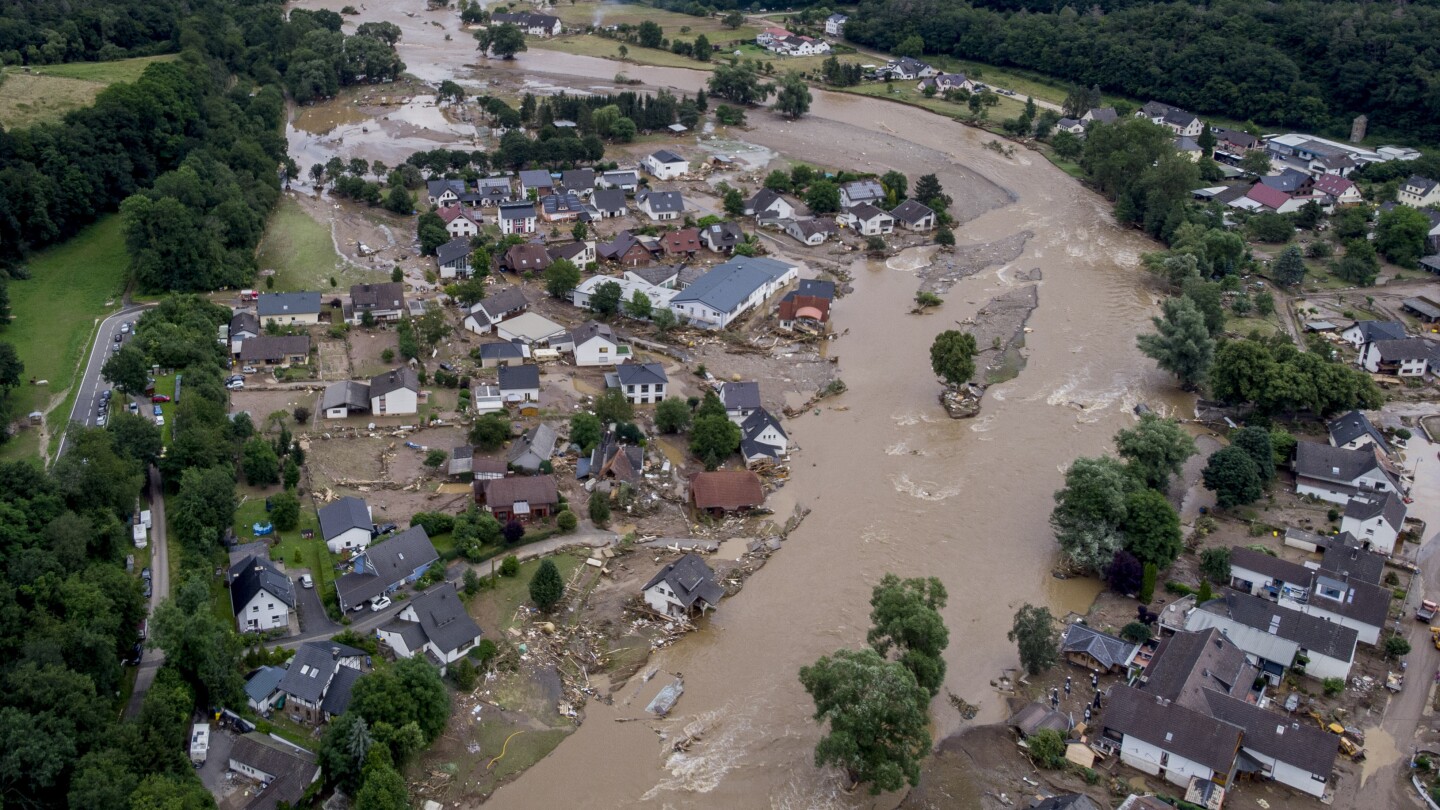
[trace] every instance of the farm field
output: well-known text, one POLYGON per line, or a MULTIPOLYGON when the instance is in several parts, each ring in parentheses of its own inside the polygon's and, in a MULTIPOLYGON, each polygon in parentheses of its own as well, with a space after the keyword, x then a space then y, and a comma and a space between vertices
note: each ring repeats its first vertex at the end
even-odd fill
POLYGON ((101 90, 113 83, 135 81, 150 64, 175 59, 173 54, 103 62, 88 62, 39 66, 27 69, 20 67, 6 68, 0 75, 0 124, 8 130, 60 119, 66 112, 90 105, 101 90))

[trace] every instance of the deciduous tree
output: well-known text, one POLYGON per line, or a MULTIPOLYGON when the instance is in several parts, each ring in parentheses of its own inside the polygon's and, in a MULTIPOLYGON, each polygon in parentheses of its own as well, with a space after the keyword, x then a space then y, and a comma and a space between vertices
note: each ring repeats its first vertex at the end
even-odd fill
POLYGON ((1163 494, 1151 489, 1142 489, 1127 494, 1125 505, 1126 513, 1123 529, 1125 537, 1125 549, 1144 564, 1152 564, 1161 569, 1168 567, 1183 549, 1179 517, 1176 511, 1163 494))
POLYGON ((691 431, 690 451, 705 464, 707 470, 713 470, 740 447, 741 429, 725 416, 706 415, 695 418, 691 431))
POLYGON ((512 432, 510 423, 502 417, 496 414, 487 414, 478 418, 469 431, 469 439, 471 444, 482 450, 488 451, 497 449, 505 444, 511 436, 512 432))
POLYGON ((682 400, 676 399, 666 399, 656 407, 655 420, 657 430, 663 433, 681 433, 689 427, 691 418, 690 410, 682 400))
POLYGON ((1056 506, 1052 511, 1050 521, 1058 542, 1072 563, 1086 571, 1097 571, 1110 562, 1116 550, 1123 546, 1122 530, 1126 516, 1126 496, 1140 486, 1137 480, 1126 472, 1125 465, 1110 457, 1082 458, 1076 459, 1066 473, 1065 486, 1055 493, 1056 506))
POLYGON ((1281 286, 1292 287, 1301 283, 1306 275, 1307 269, 1298 246, 1290 245, 1285 248, 1271 266, 1271 274, 1274 281, 1281 286))
POLYGON ((564 259, 558 259, 550 264, 543 272, 543 276, 547 291, 551 296, 563 299, 568 297, 580 283, 582 275, 580 270, 571 261, 564 259))
POLYGON ((951 386, 958 386, 968 382, 975 372, 974 358, 977 351, 976 341, 973 334, 956 330, 947 330, 936 336, 930 349, 931 367, 935 374, 951 386))
POLYGON ((1017 610, 1011 629, 1007 635, 1009 640, 1016 643, 1022 665, 1030 676, 1034 676, 1054 666, 1058 662, 1059 633, 1055 626, 1055 620, 1047 608, 1034 606, 1026 603, 1017 610))
POLYGON ((1259 471, 1250 455, 1242 448, 1232 445, 1213 453, 1202 473, 1202 479, 1206 488, 1216 493, 1218 506, 1225 508, 1251 503, 1263 495, 1263 485, 1259 471))
POLYGON ((800 74, 792 71, 787 73, 785 77, 780 81, 774 106, 777 111, 791 119, 797 119, 808 112, 812 101, 812 95, 806 82, 800 74))
POLYGON ((942 652, 948 646, 949 634, 939 611, 945 607, 948 596, 943 584, 936 577, 901 579, 893 574, 886 574, 872 592, 870 618, 872 626, 866 640, 877 653, 888 658, 892 655, 914 675, 918 684, 932 695, 937 694, 944 680, 946 667, 942 652))
POLYGON ((1214 356, 1215 344, 1200 312, 1189 298, 1173 297, 1166 300, 1163 306, 1163 318, 1152 319, 1158 333, 1138 336, 1138 344, 1142 353, 1156 360, 1159 367, 1176 375, 1186 390, 1193 390, 1204 380, 1214 356))

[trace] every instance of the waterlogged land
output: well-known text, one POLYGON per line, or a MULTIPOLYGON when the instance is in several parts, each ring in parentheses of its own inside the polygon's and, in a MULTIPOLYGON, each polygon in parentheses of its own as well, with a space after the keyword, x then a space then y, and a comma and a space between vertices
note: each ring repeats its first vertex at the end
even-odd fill
MULTIPOLYGON (((989 246, 943 260, 974 259, 960 272, 938 271, 953 283, 941 308, 925 316, 907 315, 931 265, 924 255, 884 264, 859 261, 850 267, 854 290, 836 306, 837 329, 849 331, 829 347, 849 391, 786 425, 800 449, 778 509, 798 504, 813 510, 782 551, 699 631, 655 655, 649 666, 684 674, 687 691, 668 721, 644 716, 643 705, 666 679, 625 686, 612 707, 592 700, 584 724, 553 753, 487 802, 505 808, 570 803, 583 790, 587 807, 619 807, 645 803, 666 807, 867 806, 869 797, 844 794, 838 774, 813 767, 812 749, 820 732, 795 672, 820 655, 863 642, 870 589, 884 572, 940 576, 952 595, 945 615, 952 632, 945 689, 933 707, 937 740, 966 725, 945 698, 946 690, 981 707, 976 723, 999 720, 1005 709, 987 684, 1017 659, 1004 634, 1019 603, 1045 603, 1058 612, 1089 607, 1096 584, 1051 578, 1056 549, 1045 517, 1064 468, 1074 457, 1100 453, 1140 400, 1163 406, 1171 386, 1135 349, 1134 338, 1157 308, 1137 259, 1154 244, 1113 224, 1105 204, 1037 155, 1020 150, 1011 157, 985 146, 994 137, 915 108, 817 90, 810 116, 792 123, 761 109, 750 113, 751 128, 730 135, 787 159, 871 172, 936 173, 954 204, 960 246, 989 246), (928 346, 936 332, 971 319, 994 299, 1034 285, 1039 299, 1024 337, 1025 368, 1010 380, 990 387, 980 419, 951 421, 936 404, 937 383, 928 367, 928 346), (677 754, 672 742, 685 734, 698 734, 701 742, 677 754)), ((400 51, 413 73, 430 81, 453 77, 472 88, 519 85, 541 93, 563 88, 604 89, 616 70, 612 61, 534 49, 507 63, 476 60, 471 43, 454 38, 455 14, 386 12, 406 32, 400 51)), ((626 73, 650 86, 694 92, 706 76, 691 69, 634 67, 626 73)), ((371 159, 388 146, 384 137, 351 132, 338 153, 371 159)), ((805 251, 784 246, 784 255, 804 261, 805 251)))

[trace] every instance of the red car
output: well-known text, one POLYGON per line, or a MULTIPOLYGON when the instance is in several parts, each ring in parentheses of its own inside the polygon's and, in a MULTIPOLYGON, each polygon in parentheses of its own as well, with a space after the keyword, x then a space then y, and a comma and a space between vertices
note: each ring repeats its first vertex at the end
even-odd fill
POLYGON ((169 402, 171 398, 165 395, 153 395, 152 398, 152 403, 164 403, 169 402))

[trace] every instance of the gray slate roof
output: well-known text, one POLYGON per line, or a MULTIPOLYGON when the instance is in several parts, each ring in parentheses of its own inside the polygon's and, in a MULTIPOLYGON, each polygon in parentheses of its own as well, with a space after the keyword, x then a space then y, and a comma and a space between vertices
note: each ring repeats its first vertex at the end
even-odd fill
POLYGON ((783 196, 774 190, 766 188, 762 188, 747 202, 746 209, 752 211, 757 215, 769 210, 772 205, 778 200, 783 202, 783 196))
POLYGON ((626 363, 617 367, 616 375, 621 385, 662 384, 669 381, 662 365, 655 363, 638 364, 626 363))
POLYGON ((1199 606, 1200 610, 1229 618, 1238 623, 1295 643, 1302 648, 1346 661, 1353 659, 1357 638, 1356 630, 1337 623, 1281 606, 1268 600, 1226 588, 1221 597, 1199 606))
POLYGON ((724 588, 714 581, 714 573, 700 556, 692 552, 685 555, 675 562, 668 565, 659 572, 642 588, 642 592, 663 581, 687 609, 693 609, 698 601, 712 607, 717 606, 719 601, 724 595, 724 588))
MULTIPOLYGON (((1398 532, 1402 529, 1407 510, 1403 500, 1393 492, 1369 493, 1351 498, 1348 502, 1344 511, 1344 516, 1362 521, 1380 517, 1390 526, 1398 532)), ((1378 582, 1378 577, 1365 577, 1365 581, 1378 582)))
POLYGON ((591 320, 570 331, 570 339, 577 348, 593 338, 600 337, 612 343, 616 343, 616 337, 612 328, 606 324, 591 320))
POLYGON ((356 381, 338 381, 327 386, 322 397, 321 408, 325 410, 342 407, 352 410, 368 411, 370 407, 370 388, 368 384, 356 381))
POLYGON ((668 149, 661 149, 651 154, 651 158, 661 163, 665 164, 687 162, 685 158, 674 152, 668 149))
POLYGON ((519 311, 529 306, 529 302, 521 289, 517 287, 507 287, 481 300, 477 305, 492 322, 498 320, 511 313, 519 311))
POLYGON ((537 389, 540 384, 539 367, 535 365, 510 365, 499 368, 499 386, 502 392, 509 391, 537 389))
POLYGON ((711 249, 731 248, 744 239, 743 231, 737 223, 730 221, 725 221, 707 226, 701 230, 701 237, 711 249))
POLYGON ((261 335, 245 340, 241 345, 239 356, 242 360, 281 361, 289 357, 308 355, 310 350, 310 338, 306 335, 261 335))
POLYGON ((352 696, 352 692, 355 682, 363 675, 357 668, 342 666, 337 669, 323 700, 321 707, 323 711, 333 716, 341 715, 347 710, 352 696))
POLYGON ((592 168, 570 170, 562 172, 561 181, 565 188, 574 191, 589 191, 595 186, 596 173, 592 168))
POLYGON ((458 237, 443 244, 436 249, 436 260, 441 265, 449 265, 471 254, 472 250, 469 237, 458 237))
POLYGON ((550 187, 554 186, 556 182, 549 172, 544 170, 523 170, 519 172, 519 178, 522 185, 527 189, 550 187))
POLYGON ((1381 360, 1388 361, 1419 360, 1433 360, 1436 354, 1437 344, 1422 338, 1405 338, 1393 340, 1377 340, 1373 342, 1381 360))
POLYGON ((934 215, 934 211, 928 207, 914 200, 906 200, 895 207, 890 213, 896 220, 912 224, 918 223, 926 217, 934 215))
POLYGON ((513 476, 505 478, 484 480, 481 482, 486 503, 492 505, 502 505, 508 507, 520 502, 526 502, 532 505, 540 505, 555 506, 559 500, 558 489, 553 477, 546 475, 537 476, 513 476))
POLYGON ((384 373, 373 378, 370 383, 370 397, 375 398, 402 389, 412 390, 418 393, 420 389, 420 385, 417 373, 408 366, 401 366, 384 373))
POLYGON ((232 612, 238 615, 257 594, 263 590, 273 595, 280 601, 291 608, 295 607, 295 596, 292 581, 268 559, 257 555, 253 555, 233 566, 230 571, 232 612))
POLYGON ((418 626, 428 640, 447 653, 452 652, 481 635, 481 629, 469 615, 459 597, 454 584, 446 582, 412 598, 409 607, 414 610, 418 620, 418 626))
POLYGON ((511 463, 533 472, 543 462, 553 457, 558 437, 554 429, 542 423, 527 431, 518 439, 513 442, 507 453, 507 462, 511 463), (524 457, 533 456, 533 462, 524 457))
POLYGON ((261 667, 252 674, 246 682, 244 689, 248 698, 258 703, 264 700, 274 693, 278 685, 286 673, 286 668, 266 665, 261 667))
POLYGON ((429 565, 438 560, 438 554, 422 526, 413 526, 405 531, 369 545, 361 555, 365 561, 365 573, 351 572, 339 578, 335 584, 342 597, 342 605, 352 607, 381 594, 391 587, 403 581, 416 570, 429 565))
POLYGON ((498 207, 498 215, 500 219, 513 220, 523 220, 536 217, 536 211, 533 203, 527 202, 521 203, 513 203, 503 204, 498 207))
POLYGON ((307 642, 301 645, 289 662, 286 674, 278 686, 279 691, 312 703, 318 702, 325 693, 335 675, 336 669, 343 668, 338 662, 338 658, 365 656, 363 651, 336 642, 320 640, 307 642))
POLYGON ((1109 702, 1102 717, 1104 727, 1138 739, 1217 771, 1230 772, 1240 745, 1241 733, 1240 728, 1184 706, 1127 686, 1117 686, 1111 689, 1109 702))
POLYGON ((657 264, 657 265, 632 267, 625 270, 626 274, 632 274, 656 286, 662 286, 667 282, 678 279, 679 268, 674 265, 657 264))
POLYGON ((229 334, 233 338, 243 332, 259 336, 262 328, 256 315, 251 312, 236 312, 229 324, 229 334))
POLYGON ((257 312, 260 317, 318 313, 321 309, 321 294, 317 292, 292 292, 288 293, 265 293, 260 295, 257 302, 257 312))
POLYGON ((1362 342, 1369 342, 1383 340, 1394 340, 1406 338, 1407 334, 1405 325, 1399 321, 1375 321, 1358 321, 1349 328, 1358 328, 1361 334, 1362 342))
POLYGON ((868 202, 862 202, 848 208, 848 212, 859 220, 867 222, 879 217, 890 216, 887 212, 868 202))
POLYGON ((1361 475, 1380 466, 1373 450, 1369 448, 1355 450, 1333 447, 1329 445, 1302 441, 1297 444, 1294 468, 1297 475, 1335 483, 1350 484, 1361 475))
POLYGON ((1379 446, 1388 452, 1391 448, 1383 435, 1363 413, 1357 410, 1353 410, 1330 421, 1327 426, 1332 445, 1343 446, 1365 435, 1369 435, 1379 446))
POLYGON ((317 513, 320 525, 322 538, 328 541, 353 528, 362 528, 369 532, 372 528, 372 522, 365 500, 352 496, 346 496, 320 508, 317 513))
POLYGON ((1067 629, 1062 639, 1062 651, 1066 653, 1084 653, 1095 659, 1099 664, 1107 669, 1114 667, 1124 667, 1129 661, 1135 650, 1135 645, 1094 629, 1084 624, 1073 623, 1067 629))
POLYGON ((779 420, 763 407, 759 407, 745 418, 741 425, 742 439, 753 442, 759 434, 768 427, 772 427, 784 437, 788 439, 788 435, 784 430, 779 420))
POLYGON ((643 193, 637 196, 638 201, 647 203, 650 210, 657 213, 665 213, 672 212, 679 213, 685 210, 684 201, 680 191, 653 191, 643 193))
POLYGON ((511 342, 500 342, 498 343, 485 343, 480 346, 480 355, 482 362, 490 360, 499 361, 504 360, 523 359, 527 356, 525 347, 519 344, 511 342))
POLYGON ((758 382, 752 381, 726 382, 721 386, 721 398, 727 410, 749 410, 761 407, 760 391, 758 382))
POLYGON ((593 192, 591 200, 593 206, 598 210, 604 212, 624 212, 627 208, 625 192, 620 189, 599 189, 593 192))
POLYGON ((1084 794, 1073 793, 1057 796, 1052 796, 1030 806, 1030 810, 1102 810, 1101 806, 1084 794))
POLYGON ((1288 583, 1300 585, 1309 581, 1310 570, 1300 565, 1260 552, 1240 546, 1234 546, 1230 549, 1232 567, 1238 567, 1251 571, 1288 583))
POLYGON ((1210 712, 1216 718, 1244 730, 1243 747, 1263 755, 1297 767, 1309 773, 1328 777, 1333 769, 1339 744, 1336 736, 1324 730, 1280 714, 1262 709, 1241 700, 1209 692, 1206 696, 1210 712))
POLYGON ((792 266, 774 259, 759 257, 737 257, 716 266, 685 288, 671 300, 672 306, 693 301, 703 304, 719 312, 728 313, 733 311, 760 287, 775 280, 791 270, 792 266))
POLYGON ((1201 632, 1182 632, 1163 640, 1147 670, 1146 693, 1200 710, 1204 709, 1201 691, 1212 690, 1228 694, 1246 694, 1257 675, 1257 669, 1248 663, 1244 652, 1218 630, 1212 628, 1201 632))
POLYGON ((383 283, 351 285, 350 290, 351 305, 357 310, 374 309, 403 309, 405 303, 404 284, 397 282, 387 282, 383 283))
POLYGON ((314 753, 273 738, 258 731, 253 731, 236 738, 228 758, 274 777, 273 781, 251 801, 242 806, 247 810, 270 810, 283 801, 292 804, 298 803, 306 788, 318 773, 317 757, 314 753))
POLYGON ((794 292, 798 296, 805 296, 834 299, 837 291, 835 282, 812 279, 800 279, 794 292))

